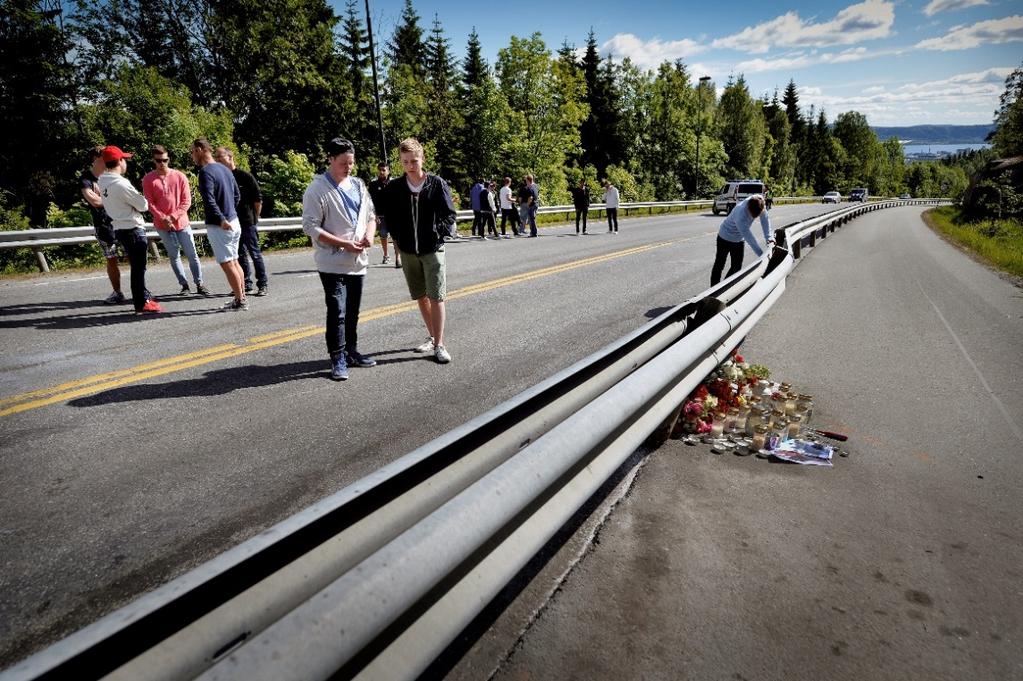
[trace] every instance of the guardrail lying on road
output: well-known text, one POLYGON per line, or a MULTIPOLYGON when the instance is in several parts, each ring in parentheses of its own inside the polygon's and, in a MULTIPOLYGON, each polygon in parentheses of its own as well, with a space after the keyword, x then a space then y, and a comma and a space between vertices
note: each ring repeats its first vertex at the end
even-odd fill
MULTIPOLYGON (((43 248, 96 242, 92 225, 71 227, 4 231, 0 231, 0 249, 30 248, 34 251, 40 272, 50 272, 43 248)), ((642 202, 622 203, 620 209, 624 217, 636 212, 646 210, 652 214, 655 209, 665 209, 682 208, 687 210, 709 207, 714 203, 709 200, 689 201, 642 202)), ((282 218, 266 218, 259 221, 259 231, 264 232, 301 231, 301 217, 287 217, 282 218)), ((536 212, 541 215, 561 214, 574 215, 574 207, 570 205, 542 206, 536 212)), ((797 203, 815 199, 820 197, 778 197, 773 200, 777 203, 797 203)), ((194 236, 205 236, 207 224, 197 221, 190 223, 194 236)), ((159 241, 160 236, 151 223, 146 223, 145 228, 151 242, 159 241)), ((463 222, 471 220, 474 214, 471 210, 457 212, 456 221, 463 222)), ((590 212, 596 212, 598 220, 606 209, 605 204, 595 203, 590 206, 590 212)))
MULTIPOLYGON (((548 541, 652 433, 668 433, 686 396, 738 345, 782 292, 795 261, 790 250, 778 247, 728 279, 657 317, 636 331, 448 433, 3 672, 0 681, 56 679, 239 679, 414 678, 424 671, 548 541)), ((788 226, 783 243, 792 244, 877 206, 867 204, 788 226)))

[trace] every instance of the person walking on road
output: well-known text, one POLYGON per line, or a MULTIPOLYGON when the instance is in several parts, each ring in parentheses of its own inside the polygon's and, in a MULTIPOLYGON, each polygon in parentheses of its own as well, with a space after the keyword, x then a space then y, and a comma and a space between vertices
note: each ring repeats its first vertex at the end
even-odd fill
MULTIPOLYGON (((376 210, 377 232, 379 236, 383 253, 382 264, 388 264, 389 260, 388 251, 388 241, 389 233, 385 220, 380 211, 380 195, 390 181, 390 169, 388 163, 379 163, 378 168, 378 174, 376 179, 369 183, 368 188, 376 210)), ((394 247, 395 257, 395 268, 402 268, 401 259, 396 243, 394 247)))
POLYGON ((359 353, 357 330, 365 277, 369 261, 368 251, 372 246, 376 228, 376 212, 367 185, 352 174, 355 164, 355 147, 348 139, 334 138, 327 143, 328 167, 324 173, 316 176, 306 190, 303 199, 302 229, 312 239, 315 261, 323 289, 326 308, 326 343, 331 365, 331 378, 338 381, 348 380, 348 367, 371 368, 378 362, 359 353))
POLYGON ((429 335, 426 342, 414 349, 419 353, 433 353, 437 363, 446 364, 452 359, 444 344, 446 277, 444 243, 454 229, 456 213, 448 185, 440 177, 426 172, 423 167, 425 159, 422 145, 414 138, 408 138, 399 143, 400 156, 405 176, 387 185, 383 194, 383 208, 388 227, 403 257, 403 270, 411 297, 416 300, 429 335))
POLYGON ((106 146, 101 150, 106 169, 98 181, 104 209, 111 219, 111 224, 117 239, 129 258, 132 299, 136 315, 162 312, 162 308, 156 301, 148 299, 145 277, 147 262, 148 239, 144 227, 145 222, 142 213, 149 208, 147 200, 123 175, 127 168, 126 159, 132 158, 132 154, 124 152, 116 146, 106 146))
POLYGON ((191 150, 192 160, 199 166, 198 179, 199 191, 203 201, 207 236, 217 261, 224 272, 234 298, 223 307, 228 311, 243 311, 249 308, 244 292, 244 274, 237 261, 241 230, 236 208, 241 198, 240 188, 229 168, 214 161, 212 145, 205 137, 194 140, 191 150))
POLYGON ((751 228, 753 221, 759 217, 766 245, 773 245, 775 241, 772 235, 770 219, 765 208, 765 199, 760 195, 752 195, 736 205, 720 225, 716 241, 716 253, 711 273, 711 286, 720 282, 726 258, 730 258, 730 267, 725 277, 733 275, 741 269, 744 255, 744 241, 749 244, 759 258, 763 253, 751 228))
POLYGON ((104 209, 98 183, 99 178, 106 170, 102 146, 97 146, 90 149, 89 158, 91 165, 90 169, 83 172, 80 177, 80 192, 90 211, 94 226, 94 234, 106 261, 106 271, 113 291, 103 302, 107 304, 122 304, 126 299, 121 290, 121 281, 118 257, 118 243, 109 217, 104 209))
POLYGON ((191 191, 187 177, 181 171, 170 168, 169 153, 163 145, 154 145, 150 153, 155 168, 145 175, 142 182, 143 194, 148 202, 154 226, 159 235, 167 253, 171 269, 179 283, 181 295, 191 292, 181 262, 182 252, 187 257, 192 278, 198 294, 209 296, 211 292, 204 286, 201 266, 196 249, 187 210, 191 207, 191 191))
POLYGON ((241 198, 236 207, 241 231, 239 242, 238 261, 243 274, 245 294, 253 293, 253 269, 255 274, 256 297, 268 296, 268 277, 260 246, 257 225, 261 213, 262 197, 258 182, 252 174, 237 167, 232 151, 225 147, 218 147, 214 155, 215 160, 230 169, 239 188, 241 198))
POLYGON ((606 208, 607 219, 610 233, 618 234, 618 210, 620 197, 618 188, 613 185, 610 180, 605 180, 604 187, 604 201, 606 208))
POLYGON ((512 201, 511 177, 505 177, 503 185, 499 193, 499 198, 501 213, 501 233, 503 238, 509 238, 506 233, 506 222, 510 222, 512 230, 514 236, 518 237, 520 234, 518 226, 518 214, 512 201))
POLYGON ((580 217, 582 222, 582 234, 587 234, 587 217, 590 201, 589 190, 584 178, 581 178, 576 187, 572 187, 571 190, 575 212, 575 221, 576 235, 580 234, 580 217))

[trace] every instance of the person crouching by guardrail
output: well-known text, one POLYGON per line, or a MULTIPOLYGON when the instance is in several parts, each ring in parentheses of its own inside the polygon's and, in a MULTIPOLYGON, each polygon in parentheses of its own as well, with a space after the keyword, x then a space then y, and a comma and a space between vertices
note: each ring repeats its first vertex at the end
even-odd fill
POLYGON ((730 276, 741 269, 744 255, 744 241, 749 244, 759 258, 763 253, 751 229, 752 222, 759 217, 766 244, 773 244, 775 240, 772 235, 770 219, 766 210, 764 198, 760 195, 752 195, 734 207, 720 226, 716 242, 716 253, 711 275, 711 286, 720 282, 726 258, 730 258, 730 267, 726 276, 730 276))
POLYGON ((419 353, 433 353, 437 363, 446 364, 452 359, 444 344, 446 277, 444 244, 455 228, 456 213, 448 185, 440 177, 424 172, 424 150, 416 138, 406 138, 399 145, 401 163, 405 171, 404 176, 389 183, 382 194, 384 215, 393 239, 402 255, 402 267, 410 295, 417 303, 429 335, 426 341, 414 350, 419 353))
POLYGON ((95 237, 100 246, 106 262, 106 269, 113 291, 103 302, 107 304, 117 304, 126 301, 122 292, 118 256, 118 243, 112 227, 110 218, 103 207, 103 203, 98 184, 99 177, 105 172, 106 167, 103 155, 103 147, 97 146, 90 149, 91 168, 83 172, 80 177, 81 193, 88 206, 93 219, 95 237))
POLYGON ((190 290, 181 262, 182 251, 187 258, 197 293, 208 297, 210 293, 203 283, 202 271, 189 221, 188 211, 191 206, 191 191, 187 177, 181 171, 170 168, 170 160, 168 150, 163 145, 154 145, 150 153, 155 169, 144 175, 142 183, 143 193, 148 202, 154 226, 164 244, 172 271, 181 287, 180 294, 188 294, 190 290))
POLYGON ((106 167, 98 182, 105 210, 110 217, 114 233, 129 258, 132 299, 136 315, 162 312, 162 308, 156 301, 147 299, 147 291, 145 279, 147 262, 148 240, 144 227, 145 222, 142 214, 149 207, 146 199, 123 175, 127 167, 126 159, 132 158, 132 154, 124 152, 116 146, 107 146, 101 151, 106 167))
POLYGON ((314 248, 314 258, 324 292, 326 308, 326 343, 331 362, 331 379, 347 380, 349 367, 367 368, 376 366, 376 361, 361 354, 358 350, 357 328, 365 276, 369 262, 368 249, 372 246, 376 229, 375 207, 367 186, 362 180, 352 175, 355 164, 355 147, 348 139, 334 138, 326 144, 328 166, 325 172, 314 177, 303 196, 302 230, 311 238, 314 248))
POLYGON ((208 239, 216 260, 223 270, 234 298, 223 307, 224 311, 246 311, 248 307, 243 288, 244 275, 237 259, 241 233, 241 229, 236 207, 241 198, 240 188, 229 168, 213 160, 213 147, 204 136, 193 141, 191 152, 192 159, 199 168, 198 177, 199 192, 204 204, 204 220, 208 239))

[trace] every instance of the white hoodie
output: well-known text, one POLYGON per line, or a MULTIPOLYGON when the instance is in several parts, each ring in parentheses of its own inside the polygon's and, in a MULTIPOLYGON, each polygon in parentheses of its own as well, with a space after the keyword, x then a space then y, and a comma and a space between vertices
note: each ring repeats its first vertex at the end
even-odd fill
POLYGON ((142 212, 148 210, 148 203, 144 196, 125 178, 117 173, 105 172, 97 179, 104 209, 110 218, 114 230, 131 230, 142 227, 145 223, 142 212))

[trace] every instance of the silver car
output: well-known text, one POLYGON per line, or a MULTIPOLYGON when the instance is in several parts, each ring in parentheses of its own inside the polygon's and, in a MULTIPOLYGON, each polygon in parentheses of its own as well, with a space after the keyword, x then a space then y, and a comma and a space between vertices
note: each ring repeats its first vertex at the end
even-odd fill
POLYGON ((835 191, 830 191, 823 195, 822 199, 822 203, 834 203, 836 204, 841 203, 842 198, 839 192, 835 191))

